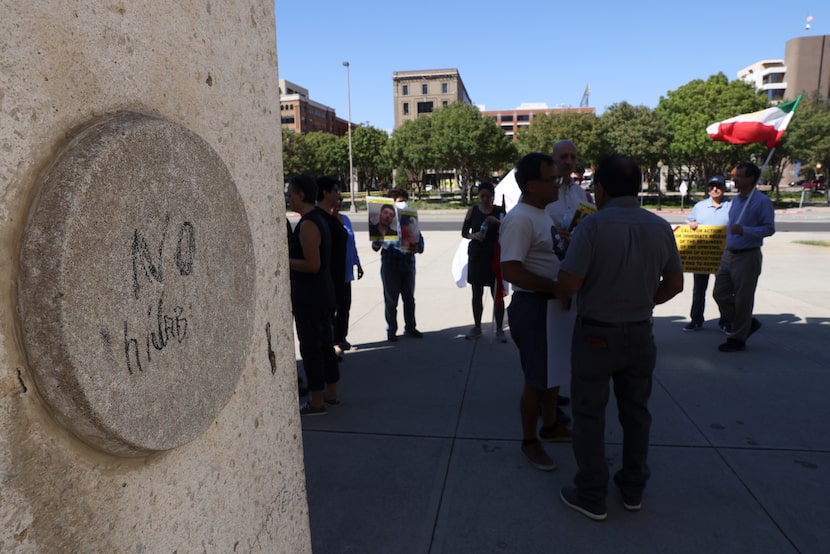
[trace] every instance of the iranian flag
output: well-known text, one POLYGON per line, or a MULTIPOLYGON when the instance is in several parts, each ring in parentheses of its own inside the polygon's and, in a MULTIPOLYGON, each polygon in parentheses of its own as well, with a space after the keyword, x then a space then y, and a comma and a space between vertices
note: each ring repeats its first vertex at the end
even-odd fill
POLYGON ((715 123, 707 127, 706 132, 712 139, 733 144, 766 143, 767 147, 772 148, 776 146, 782 138, 785 131, 802 96, 800 96, 794 100, 767 109, 752 113, 739 115, 721 122, 715 123))

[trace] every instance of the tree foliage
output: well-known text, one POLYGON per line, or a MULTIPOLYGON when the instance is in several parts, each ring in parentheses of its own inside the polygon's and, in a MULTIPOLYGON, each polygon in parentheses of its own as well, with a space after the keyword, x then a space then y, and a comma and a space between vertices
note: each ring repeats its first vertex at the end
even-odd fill
POLYGON ((432 117, 421 117, 404 123, 392 134, 387 146, 387 153, 392 166, 397 169, 399 182, 416 182, 419 187, 423 184, 424 176, 427 170, 435 168, 437 164, 437 157, 432 147, 432 117))
POLYGON ((691 170, 691 178, 701 180, 707 175, 726 172, 739 161, 763 155, 765 145, 735 145, 714 141, 707 135, 706 128, 713 123, 741 114, 754 112, 769 107, 768 99, 750 84, 740 80, 729 82, 723 72, 709 77, 706 81, 696 79, 661 97, 656 111, 668 124, 672 139, 669 146, 667 162, 676 167, 685 166, 691 170))
POLYGON ((580 161, 587 166, 591 166, 604 151, 602 139, 596 115, 592 113, 565 112, 554 114, 543 114, 535 117, 528 128, 520 130, 517 136, 518 155, 523 155, 536 151, 550 154, 555 143, 560 140, 567 139, 572 141, 576 144, 580 161))
POLYGON ((646 106, 634 106, 626 102, 621 102, 608 107, 599 119, 603 147, 606 152, 616 152, 623 153, 631 157, 640 165, 644 172, 651 168, 656 168, 659 161, 665 156, 671 142, 672 136, 663 116, 646 106))
POLYGON ((391 181, 392 171, 392 166, 386 153, 387 145, 389 138, 385 132, 370 125, 366 124, 354 129, 352 133, 352 141, 353 161, 358 189, 366 189, 374 185, 382 185, 391 181))
POLYGON ((432 114, 432 148, 435 158, 435 168, 454 169, 464 184, 471 184, 483 180, 489 180, 494 173, 501 173, 510 167, 516 158, 516 150, 511 141, 491 119, 484 116, 476 107, 461 103, 455 103, 439 109, 432 114))
POLYGON ((820 162, 822 169, 818 172, 826 174, 827 168, 830 163, 830 103, 816 91, 813 95, 802 99, 797 107, 787 131, 784 136, 780 145, 790 156, 793 161, 801 162, 801 173, 810 178, 815 176, 817 167, 820 162))

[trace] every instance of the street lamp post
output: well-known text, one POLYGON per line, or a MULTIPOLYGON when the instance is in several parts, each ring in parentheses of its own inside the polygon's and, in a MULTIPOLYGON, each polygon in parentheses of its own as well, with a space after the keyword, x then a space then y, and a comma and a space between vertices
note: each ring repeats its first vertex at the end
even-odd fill
POLYGON ((350 213, 357 213, 355 198, 354 183, 353 156, 352 143, 351 115, 350 96, 350 65, 348 61, 343 61, 342 65, 346 67, 347 79, 347 94, 348 116, 348 132, 349 154, 349 180, 350 202, 350 213))

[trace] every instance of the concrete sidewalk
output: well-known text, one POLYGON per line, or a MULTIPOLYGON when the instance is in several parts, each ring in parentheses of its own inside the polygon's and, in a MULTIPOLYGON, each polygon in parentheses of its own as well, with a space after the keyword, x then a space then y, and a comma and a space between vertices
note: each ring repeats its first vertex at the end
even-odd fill
MULTIPOLYGON (((463 336, 472 325, 469 288, 457 289, 448 269, 460 238, 458 232, 425 232, 426 252, 418 258, 416 298, 418 326, 426 335, 422 340, 402 336, 397 343, 386 343, 378 255, 362 240, 358 246, 366 277, 354 283, 350 339, 355 348, 344 356, 339 393, 342 405, 325 416, 303 419, 305 462, 313 546, 316 553, 616 553, 673 552, 819 553, 830 551, 830 411, 827 407, 830 390, 830 293, 830 249, 793 243, 800 239, 830 239, 830 234, 780 233, 767 240, 755 312, 764 325, 742 353, 723 354, 715 349, 725 338, 716 328, 717 306, 709 297, 704 332, 682 333, 691 303, 691 278, 680 296, 655 310, 655 330, 659 351, 651 408, 654 420, 650 461, 652 473, 641 513, 625 512, 615 487, 610 487, 607 522, 595 523, 564 506, 558 497, 560 487, 570 483, 576 469, 570 444, 545 445, 559 467, 552 474, 536 470, 521 456, 518 400, 522 382, 516 345, 495 343, 490 327, 479 341, 466 341, 463 336)), ((607 454, 613 471, 620 466, 621 434, 612 400, 607 419, 607 454)))

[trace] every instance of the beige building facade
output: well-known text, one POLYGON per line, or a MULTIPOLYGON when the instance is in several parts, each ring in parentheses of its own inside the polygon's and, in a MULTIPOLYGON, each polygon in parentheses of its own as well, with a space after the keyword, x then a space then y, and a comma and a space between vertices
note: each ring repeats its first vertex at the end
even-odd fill
POLYGON ((442 69, 393 72, 393 94, 395 114, 395 125, 396 129, 405 122, 420 117, 428 117, 435 110, 456 102, 472 104, 471 100, 458 70, 453 69, 442 69))
POLYGON ((787 84, 785 98, 791 100, 803 93, 809 94, 817 90, 826 98, 830 98, 830 34, 820 36, 808 36, 791 39, 786 44, 785 56, 784 60, 787 72, 786 79, 787 84))

